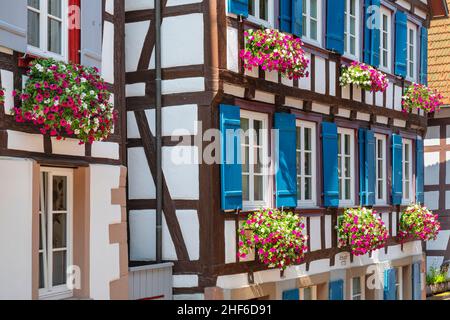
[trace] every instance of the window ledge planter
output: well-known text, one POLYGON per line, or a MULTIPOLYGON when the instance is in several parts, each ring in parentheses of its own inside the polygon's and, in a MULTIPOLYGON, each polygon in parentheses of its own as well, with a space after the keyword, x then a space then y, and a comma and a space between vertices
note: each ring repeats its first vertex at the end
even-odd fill
POLYGON ((401 215, 399 223, 399 237, 402 241, 416 239, 414 240, 428 241, 436 239, 441 229, 440 223, 438 219, 438 215, 433 214, 429 209, 418 204, 414 204, 406 208, 401 215))
POLYGON ((240 52, 240 56, 244 63, 244 68, 251 71, 255 68, 261 68, 266 71, 276 71, 290 79, 297 79, 310 76, 307 70, 309 62, 305 55, 303 48, 303 43, 300 39, 281 32, 275 29, 263 29, 255 30, 251 29, 244 32, 245 40, 246 44, 245 49, 240 52))
POLYGON ((388 81, 387 76, 383 73, 370 66, 363 63, 356 62, 352 62, 351 66, 342 66, 342 74, 340 78, 340 85, 343 87, 350 85, 355 85, 364 90, 374 92, 384 92, 388 86, 388 81))
POLYGON ((402 102, 403 112, 410 112, 417 109, 423 110, 425 112, 432 113, 440 110, 440 108, 443 104, 443 97, 437 90, 433 90, 421 84, 414 83, 407 88, 403 97, 402 102))
POLYGON ((447 282, 432 284, 428 284, 426 287, 426 292, 427 296, 435 295, 449 291, 450 287, 450 281, 447 281, 447 282))
POLYGON ((111 94, 96 68, 89 68, 78 65, 59 62, 52 59, 39 59, 32 62, 28 71, 28 79, 22 92, 14 92, 14 95, 18 94, 22 103, 20 107, 16 107, 11 111, 17 123, 32 123, 37 126, 42 134, 49 134, 59 140, 63 139, 63 135, 73 136, 80 140, 80 144, 106 140, 112 131, 117 115, 113 105, 110 101, 111 94))

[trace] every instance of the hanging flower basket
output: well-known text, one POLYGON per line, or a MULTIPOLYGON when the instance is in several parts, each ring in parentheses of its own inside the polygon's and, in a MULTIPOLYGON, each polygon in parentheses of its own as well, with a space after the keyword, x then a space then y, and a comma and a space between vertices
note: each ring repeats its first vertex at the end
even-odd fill
POLYGON ((3 97, 5 96, 4 89, 2 88, 0 88, 0 105, 3 105, 4 103, 5 98, 3 97))
POLYGON ((438 215, 433 214, 428 208, 424 207, 419 204, 415 204, 408 207, 402 214, 400 218, 399 227, 400 231, 399 236, 402 241, 412 239, 426 241, 432 240, 436 240, 438 234, 441 228, 440 223, 438 219, 438 215))
POLYGON ((17 122, 30 122, 39 127, 42 134, 49 134, 61 140, 63 134, 73 135, 80 140, 80 144, 91 143, 107 139, 113 128, 114 123, 117 118, 117 114, 110 100, 111 94, 103 80, 100 76, 97 68, 89 68, 78 65, 59 62, 52 59, 41 59, 35 61, 31 64, 24 90, 19 93, 22 105, 13 109, 13 114, 17 122))
POLYGON ((433 90, 425 86, 420 84, 415 83, 407 88, 402 100, 403 111, 406 112, 411 111, 415 109, 420 109, 426 112, 432 112, 439 111, 441 106, 443 105, 443 97, 437 90, 433 90))
POLYGON ((351 66, 343 66, 342 70, 342 74, 340 78, 340 85, 344 87, 345 86, 353 84, 361 88, 361 89, 373 92, 384 92, 387 88, 389 83, 386 75, 372 67, 363 63, 356 62, 352 62, 351 66))
POLYGON ((239 232, 240 239, 238 256, 245 259, 251 250, 256 249, 260 261, 271 268, 278 268, 283 271, 289 266, 299 264, 303 261, 304 255, 307 248, 306 244, 307 238, 304 232, 305 225, 303 219, 293 213, 281 211, 277 209, 262 209, 249 215, 239 232))
POLYGON ((374 250, 384 247, 389 235, 388 231, 384 223, 374 210, 363 208, 358 208, 356 209, 347 209, 343 215, 338 218, 338 227, 337 225, 339 247, 342 248, 349 247, 353 255, 358 256, 364 255, 374 250))
POLYGON ((244 68, 250 71, 254 68, 260 67, 264 70, 271 71, 276 71, 280 73, 284 76, 290 79, 297 79, 310 76, 307 70, 309 62, 302 47, 304 43, 299 39, 287 34, 282 33, 275 29, 266 29, 254 30, 250 29, 244 33, 246 44, 246 48, 240 52, 240 56, 244 63, 244 68))

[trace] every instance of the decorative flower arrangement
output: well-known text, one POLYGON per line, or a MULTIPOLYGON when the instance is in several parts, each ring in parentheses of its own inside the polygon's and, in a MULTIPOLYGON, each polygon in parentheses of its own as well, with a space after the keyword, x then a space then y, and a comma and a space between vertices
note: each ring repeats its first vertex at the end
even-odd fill
POLYGON ((441 228, 440 223, 438 220, 438 215, 433 214, 428 208, 424 207, 419 204, 415 204, 408 207, 402 214, 400 218, 399 227, 399 236, 401 240, 410 239, 415 239, 424 241, 435 240, 441 228))
POLYGON ((347 209, 343 215, 338 218, 338 227, 337 225, 339 247, 341 248, 349 246, 353 255, 357 256, 364 255, 374 250, 384 247, 385 243, 389 236, 388 231, 384 223, 374 210, 363 208, 359 208, 355 209, 347 209))
POLYGON ((301 263, 304 257, 304 254, 307 249, 306 243, 307 237, 303 233, 305 226, 303 219, 291 212, 286 212, 275 209, 262 209, 249 215, 239 232, 240 239, 238 256, 241 258, 246 258, 250 251, 255 248, 261 262, 272 268, 278 268, 283 271, 289 266, 301 263))
POLYGON ((407 88, 402 100, 403 111, 405 112, 410 111, 414 109, 421 109, 426 112, 433 112, 438 111, 443 104, 443 96, 435 90, 433 90, 425 86, 420 84, 415 83, 407 88))
POLYGON ((345 86, 353 84, 365 90, 373 92, 384 92, 388 86, 388 81, 387 76, 383 73, 370 66, 363 63, 356 62, 352 62, 351 66, 343 66, 342 74, 340 78, 340 85, 345 86))
POLYGON ((244 67, 250 71, 255 67, 260 67, 264 70, 271 71, 276 71, 290 79, 298 79, 304 77, 308 77, 309 73, 307 69, 309 62, 302 47, 303 43, 300 39, 273 29, 267 29, 253 30, 244 31, 246 42, 246 48, 240 52, 240 56, 244 63, 244 67))
POLYGON ((78 65, 59 62, 52 59, 39 59, 31 63, 28 73, 28 78, 24 90, 19 93, 13 92, 14 95, 19 94, 22 103, 21 107, 15 107, 12 112, 17 122, 31 122, 38 126, 42 134, 49 134, 61 140, 63 134, 74 135, 80 140, 80 144, 91 143, 107 139, 112 130, 117 114, 110 100, 111 94, 103 80, 98 73, 98 69, 85 67, 78 65))
POLYGON ((5 92, 4 94, 4 89, 0 87, 0 105, 3 105, 4 103, 4 102, 5 97, 4 99, 5 92))

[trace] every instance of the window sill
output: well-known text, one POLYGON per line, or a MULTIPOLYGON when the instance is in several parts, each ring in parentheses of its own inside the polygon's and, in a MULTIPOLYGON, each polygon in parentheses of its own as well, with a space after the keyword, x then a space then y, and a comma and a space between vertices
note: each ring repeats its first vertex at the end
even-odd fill
POLYGON ((258 25, 263 26, 266 28, 273 28, 273 23, 270 22, 259 18, 257 18, 253 16, 249 15, 246 20, 250 22, 258 25))
POLYGON ((57 61, 67 62, 69 60, 68 59, 65 55, 61 55, 46 51, 36 47, 28 45, 27 50, 27 54, 26 52, 25 56, 30 55, 35 58, 44 58, 48 59, 49 58, 53 59, 57 61))

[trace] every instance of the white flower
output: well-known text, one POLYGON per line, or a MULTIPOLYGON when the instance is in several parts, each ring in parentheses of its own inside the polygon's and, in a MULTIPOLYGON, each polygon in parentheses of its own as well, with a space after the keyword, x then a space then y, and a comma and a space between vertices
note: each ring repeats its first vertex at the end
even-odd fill
POLYGON ((74 130, 75 135, 79 135, 80 134, 80 130, 79 129, 75 129, 77 130, 74 130))

